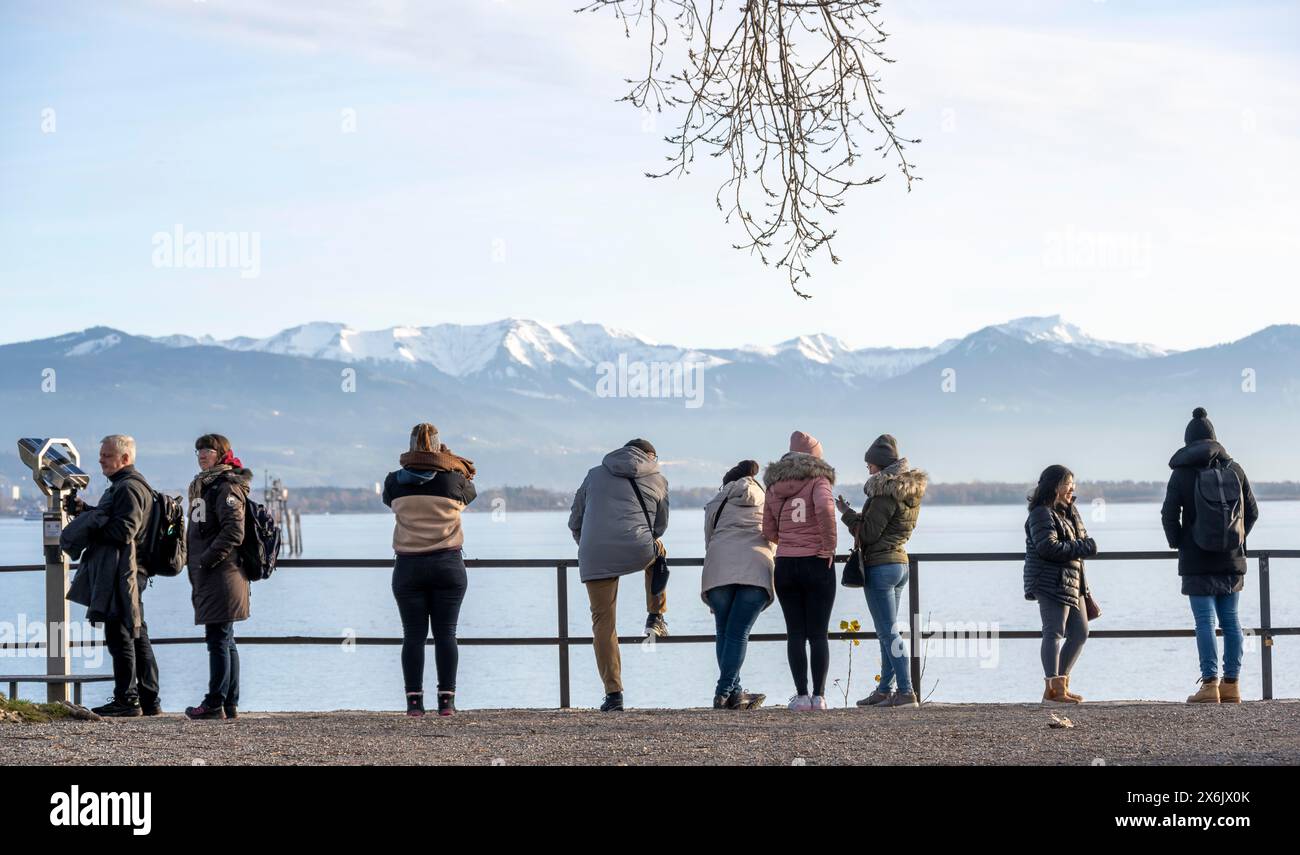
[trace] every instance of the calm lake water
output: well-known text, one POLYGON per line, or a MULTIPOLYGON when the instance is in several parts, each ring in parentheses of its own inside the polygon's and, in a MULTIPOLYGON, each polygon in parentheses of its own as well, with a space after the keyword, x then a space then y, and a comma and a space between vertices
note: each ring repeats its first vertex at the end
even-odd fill
MULTIPOLYGON (((345 646, 345 635, 400 637, 401 629, 386 569, 285 570, 253 587, 252 618, 237 627, 241 634, 338 636, 339 646, 242 646, 242 706, 252 710, 400 709, 404 701, 398 647, 345 646)), ((1073 674, 1072 687, 1091 699, 1181 699, 1194 690, 1199 668, 1193 639, 1126 640, 1090 639, 1073 674)), ((1008 639, 976 646, 931 641, 921 691, 935 701, 1023 701, 1036 699, 1043 689, 1036 641, 1008 639)), ((921 565, 921 614, 934 624, 979 622, 1005 630, 1038 630, 1037 606, 1023 599, 1020 562, 921 565)), ((461 646, 457 704, 465 709, 489 707, 557 707, 559 682, 555 647, 461 646)), ((470 585, 460 619, 461 637, 554 635, 556 631, 555 571, 470 570, 470 585)), ((1171 561, 1092 562, 1088 579, 1105 612, 1094 629, 1190 628, 1193 622, 1171 561)), ((625 699, 631 707, 708 706, 716 676, 712 645, 624 646, 625 699)), ((1024 506, 926 506, 910 547, 913 552, 1021 551, 1023 547, 1024 506)), ((574 558, 576 553, 563 513, 465 514, 466 558, 574 558)), ((377 558, 390 556, 390 515, 303 516, 305 558, 377 558)), ((1088 525, 1103 551, 1164 549, 1156 504, 1112 504, 1088 525)), ((201 644, 158 646, 163 702, 173 712, 198 701, 206 688, 206 653, 201 644)), ((185 576, 155 581, 145 596, 146 617, 154 637, 202 637, 193 621, 185 576)), ((699 596, 700 568, 673 568, 667 619, 673 634, 712 634, 714 622, 699 596)), ((742 677, 746 688, 781 703, 794 692, 782 643, 752 643, 742 677)), ((44 619, 41 573, 0 573, 0 620, 13 626, 44 619)), ((1250 544, 1254 549, 1300 549, 1300 502, 1265 502, 1250 544)), ((1300 626, 1300 560, 1273 561, 1272 613, 1274 626, 1300 626)), ((4 518, 0 523, 0 565, 38 563, 40 559, 40 523, 4 518)), ((665 540, 670 556, 703 555, 703 511, 675 510, 665 540)), ((1300 697, 1300 639, 1284 635, 1274 645, 1274 696, 1300 697)), ((572 702, 578 706, 598 706, 602 693, 589 646, 571 648, 572 702)), ((638 635, 645 619, 642 582, 637 576, 623 581, 620 600, 620 633, 638 635)), ((868 692, 880 660, 875 641, 853 648, 850 702, 868 692)), ((573 568, 569 586, 569 633, 590 635, 587 596, 573 568)), ((871 629, 863 592, 839 587, 832 622, 856 619, 871 629)), ((1260 698, 1260 649, 1248 637, 1242 682, 1246 698, 1260 698)), ((1241 607, 1244 626, 1259 625, 1257 567, 1252 560, 1241 607)), ((45 659, 3 650, 2 672, 41 673, 45 659)), ((831 679, 849 677, 849 643, 832 642, 831 679)), ((762 614, 754 632, 783 632, 779 603, 762 614)), ((106 654, 102 662, 77 660, 73 670, 111 674, 106 654)), ((103 684, 90 684, 85 698, 96 702, 111 691, 103 684)), ((433 658, 429 650, 425 686, 434 686, 433 658)), ((25 697, 43 696, 43 688, 21 687, 25 697)), ((835 706, 844 702, 833 686, 827 692, 835 706)), ((841 526, 841 553, 850 538, 841 526)), ((85 611, 73 605, 74 621, 85 611)))

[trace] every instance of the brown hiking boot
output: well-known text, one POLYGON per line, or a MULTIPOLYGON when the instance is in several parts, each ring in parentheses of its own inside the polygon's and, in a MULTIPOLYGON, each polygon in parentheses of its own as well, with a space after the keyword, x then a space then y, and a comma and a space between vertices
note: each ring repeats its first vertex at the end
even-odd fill
POLYGON ((1065 696, 1074 702, 1079 703, 1083 702, 1084 698, 1077 694, 1070 691, 1069 684, 1070 679, 1069 675, 1064 675, 1064 692, 1065 696))
POLYGON ((1045 689, 1042 701, 1044 703, 1074 704, 1079 702, 1068 696, 1065 690, 1065 678, 1061 676, 1045 678, 1045 689))
POLYGON ((1188 697, 1187 703, 1219 703, 1221 698, 1218 678, 1202 678, 1200 681, 1201 685, 1200 689, 1194 694, 1188 697))
POLYGON ((1240 689, 1238 681, 1229 682, 1225 680, 1220 682, 1219 687, 1219 699, 1221 703, 1241 703, 1240 689))

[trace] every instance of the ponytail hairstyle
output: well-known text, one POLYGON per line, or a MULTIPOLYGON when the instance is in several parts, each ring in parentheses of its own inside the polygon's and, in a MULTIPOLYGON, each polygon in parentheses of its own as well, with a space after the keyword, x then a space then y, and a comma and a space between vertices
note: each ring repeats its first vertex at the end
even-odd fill
POLYGON ((438 429, 430 423, 421 423, 414 426, 411 431, 410 438, 409 450, 415 452, 435 452, 439 450, 441 445, 438 429))
POLYGON ((1058 464, 1054 464, 1043 470, 1036 486, 1028 495, 1028 506, 1030 510, 1040 505, 1053 506, 1060 486, 1068 479, 1073 477, 1073 473, 1065 466, 1058 464))

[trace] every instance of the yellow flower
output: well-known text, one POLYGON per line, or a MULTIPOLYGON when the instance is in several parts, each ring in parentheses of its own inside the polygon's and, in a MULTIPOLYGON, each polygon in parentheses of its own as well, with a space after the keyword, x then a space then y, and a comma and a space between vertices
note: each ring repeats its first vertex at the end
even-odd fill
POLYGON ((845 631, 849 629, 849 625, 847 621, 840 621, 840 627, 841 631, 845 631))

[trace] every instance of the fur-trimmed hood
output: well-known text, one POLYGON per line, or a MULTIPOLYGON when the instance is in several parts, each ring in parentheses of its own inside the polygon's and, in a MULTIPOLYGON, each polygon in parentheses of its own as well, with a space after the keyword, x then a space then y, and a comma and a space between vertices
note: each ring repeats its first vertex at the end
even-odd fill
POLYGON ((928 476, 924 471, 910 468, 906 459, 906 457, 868 477, 864 485, 864 493, 869 497, 888 495, 903 505, 915 505, 921 502, 928 484, 928 476))
POLYGON ((788 452, 777 461, 769 463, 763 472, 763 484, 770 489, 775 484, 785 481, 796 481, 800 482, 824 476, 833 486, 836 477, 834 468, 823 459, 812 454, 801 452, 788 452))

